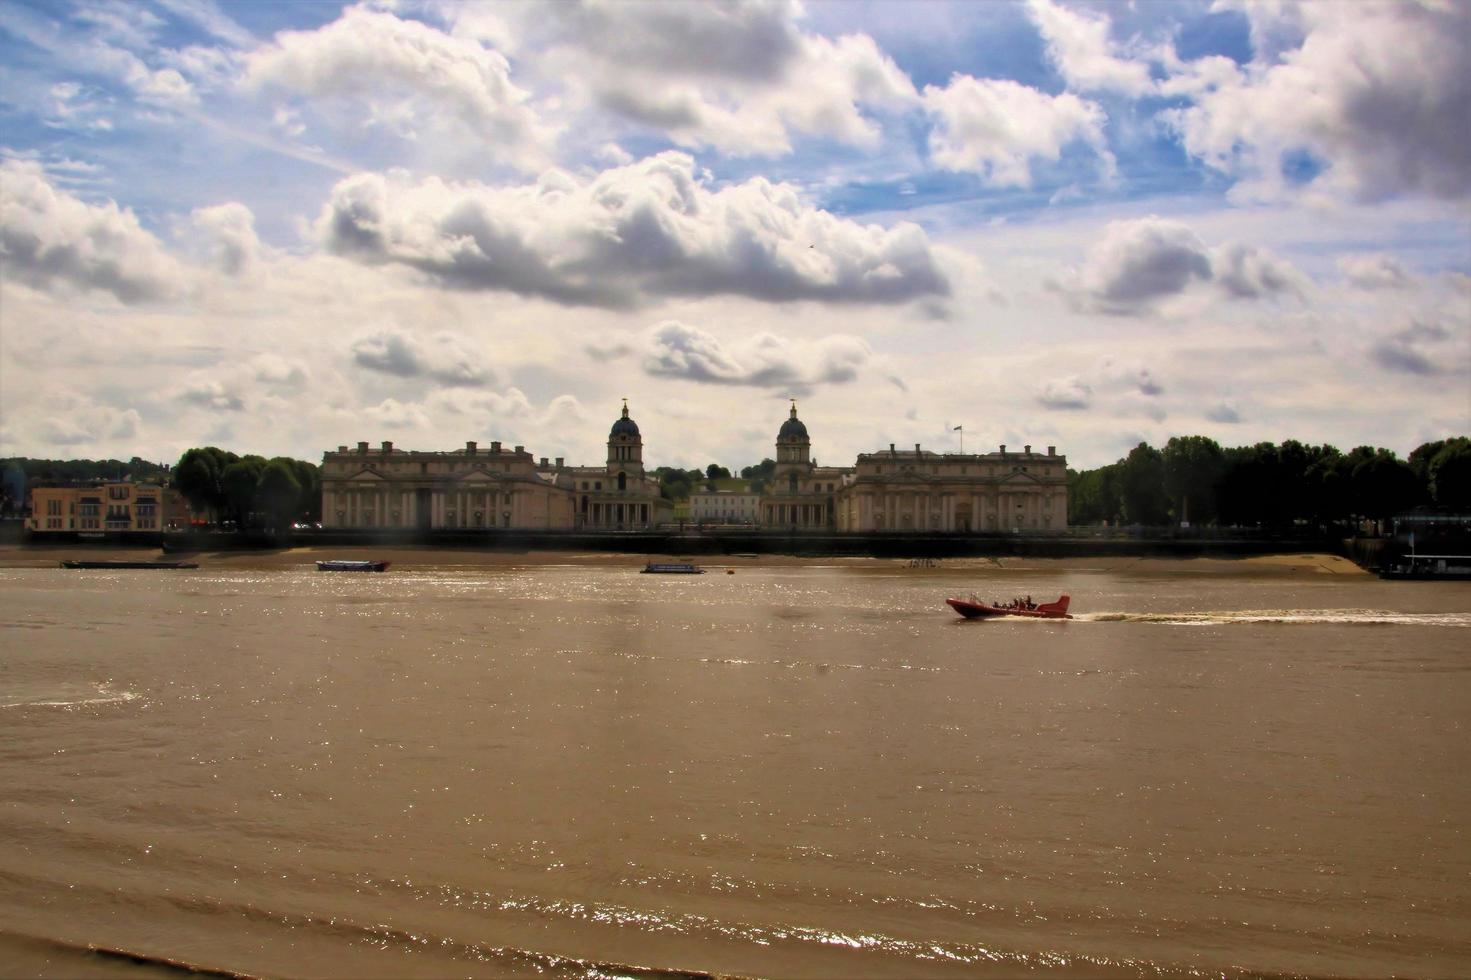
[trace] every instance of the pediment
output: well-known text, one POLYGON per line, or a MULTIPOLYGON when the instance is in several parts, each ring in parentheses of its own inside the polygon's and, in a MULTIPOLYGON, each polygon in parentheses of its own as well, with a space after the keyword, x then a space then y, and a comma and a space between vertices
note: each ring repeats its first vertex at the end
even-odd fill
POLYGON ((1003 484, 1014 484, 1021 483, 1029 485, 1038 485, 1042 481, 1036 476, 1027 472, 1014 472, 1004 477, 1000 482, 1003 484))
POLYGON ((498 478, 480 470, 476 470, 466 474, 457 478, 457 482, 462 483, 478 484, 495 483, 498 478))
POLYGON ((351 481, 361 481, 382 482, 385 478, 380 474, 368 468, 363 468, 353 475, 346 478, 351 481))

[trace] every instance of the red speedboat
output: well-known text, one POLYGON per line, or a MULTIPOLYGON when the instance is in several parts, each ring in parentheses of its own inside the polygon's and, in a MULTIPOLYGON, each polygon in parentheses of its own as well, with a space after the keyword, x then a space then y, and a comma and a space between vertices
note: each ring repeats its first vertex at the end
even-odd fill
POLYGON ((993 604, 980 601, 973 594, 970 599, 949 598, 945 601, 963 617, 968 619, 1007 616, 1055 619, 1072 619, 1067 611, 1070 603, 1070 596, 1062 595, 1056 602, 1038 604, 1023 600, 1017 600, 1007 604, 993 604))

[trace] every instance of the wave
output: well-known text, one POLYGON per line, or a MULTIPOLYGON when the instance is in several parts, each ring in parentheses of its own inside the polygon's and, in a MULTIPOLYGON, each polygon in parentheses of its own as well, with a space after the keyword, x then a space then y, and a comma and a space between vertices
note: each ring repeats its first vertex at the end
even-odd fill
MULTIPOLYGON (((91 957, 124 961, 135 965, 155 968, 164 972, 203 977, 219 977, 234 980, 256 980, 255 976, 224 968, 195 963, 169 956, 116 947, 77 942, 55 937, 39 936, 0 930, 0 942, 38 948, 58 958, 69 957, 82 961, 91 957)), ((77 972, 80 976, 88 972, 79 961, 77 972)))
POLYGON ((1471 613, 1410 613, 1386 610, 1346 609, 1281 609, 1187 612, 1103 612, 1074 614, 1074 621, 1111 623, 1120 622, 1194 626, 1246 624, 1404 626, 1420 626, 1462 628, 1471 627, 1471 613))
POLYGON ((93 694, 83 694, 52 693, 38 694, 20 700, 0 703, 0 709, 38 707, 70 709, 80 707, 125 703, 139 699, 141 695, 132 691, 114 691, 106 683, 93 685, 93 694))

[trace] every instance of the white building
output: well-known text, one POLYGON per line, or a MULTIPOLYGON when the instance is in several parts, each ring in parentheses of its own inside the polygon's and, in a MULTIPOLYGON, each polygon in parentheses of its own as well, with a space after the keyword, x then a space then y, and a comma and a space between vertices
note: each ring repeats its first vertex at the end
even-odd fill
POLYGON ((693 492, 690 497, 690 520, 697 525, 716 524, 739 524, 754 525, 759 517, 761 495, 747 491, 730 490, 693 492))

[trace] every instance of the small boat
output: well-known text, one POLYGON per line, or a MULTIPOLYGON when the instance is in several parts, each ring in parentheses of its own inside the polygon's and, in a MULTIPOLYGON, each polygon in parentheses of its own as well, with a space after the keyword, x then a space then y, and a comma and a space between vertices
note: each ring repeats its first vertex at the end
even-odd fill
POLYGON ((995 604, 982 602, 973 595, 969 599, 947 598, 945 602, 963 617, 969 619, 1005 616, 1017 616, 1031 618, 1060 619, 1072 619, 1067 612, 1071 597, 1063 594, 1056 602, 1036 604, 1025 601, 1019 601, 1009 604, 995 604))
POLYGON ((641 574, 703 574, 704 570, 693 564, 687 563, 651 563, 647 564, 645 568, 641 570, 641 574))
POLYGON ((199 567, 198 563, 181 561, 88 560, 64 560, 59 563, 62 568, 75 569, 195 569, 199 567))
POLYGON ((384 572, 389 566, 391 562, 384 560, 350 560, 338 559, 336 560, 320 560, 316 562, 317 570, 322 571, 361 572, 384 572))

